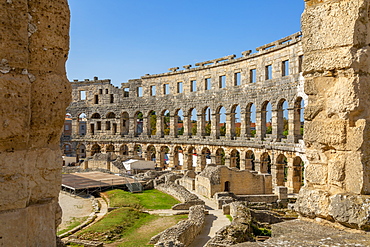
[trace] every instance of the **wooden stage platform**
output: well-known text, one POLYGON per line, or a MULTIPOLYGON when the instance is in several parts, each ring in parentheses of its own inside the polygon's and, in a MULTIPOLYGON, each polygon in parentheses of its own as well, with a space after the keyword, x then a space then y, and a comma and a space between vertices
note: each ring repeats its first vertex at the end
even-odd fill
POLYGON ((93 190, 100 190, 105 189, 110 187, 115 188, 122 187, 128 184, 139 183, 131 178, 100 172, 86 172, 84 173, 80 173, 62 174, 62 189, 66 189, 74 191, 93 190))

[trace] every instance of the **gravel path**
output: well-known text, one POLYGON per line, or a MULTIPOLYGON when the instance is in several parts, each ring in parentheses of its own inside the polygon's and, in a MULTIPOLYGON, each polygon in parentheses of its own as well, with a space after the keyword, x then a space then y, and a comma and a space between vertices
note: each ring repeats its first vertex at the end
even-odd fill
POLYGON ((74 218, 81 218, 89 215, 92 211, 92 206, 91 197, 85 197, 85 198, 77 196, 70 195, 69 193, 64 192, 60 192, 59 197, 59 203, 61 207, 63 212, 62 217, 62 222, 59 227, 60 231, 61 230, 67 227, 69 221, 74 218))

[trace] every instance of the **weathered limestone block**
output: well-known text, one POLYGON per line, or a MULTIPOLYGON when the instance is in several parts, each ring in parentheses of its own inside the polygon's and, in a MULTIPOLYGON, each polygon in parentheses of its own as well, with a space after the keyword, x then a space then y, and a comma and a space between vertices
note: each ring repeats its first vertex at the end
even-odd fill
POLYGON ((20 1, 1 1, 0 6, 0 91, 0 188, 0 222, 7 222, 0 225, 0 246, 56 246, 56 227, 60 223, 61 211, 58 202, 58 196, 61 180, 61 154, 59 148, 60 135, 64 121, 65 109, 69 105, 71 88, 65 74, 65 63, 68 55, 69 45, 69 8, 66 0, 46 1, 48 0, 32 1, 24 0, 20 1))
POLYGON ((205 246, 207 247, 230 246, 235 244, 244 242, 249 241, 254 241, 253 235, 253 231, 251 225, 252 220, 251 213, 248 207, 244 203, 240 202, 234 202, 230 204, 230 215, 232 216, 233 220, 230 225, 222 227, 219 231, 217 231, 215 236, 208 241, 205 246))
POLYGON ((151 244, 155 244, 155 246, 161 246, 165 247, 176 246, 178 247, 183 246, 188 246, 192 243, 194 239, 202 230, 204 225, 205 219, 205 208, 202 204, 197 206, 194 206, 190 208, 188 219, 181 221, 174 226, 167 229, 152 238, 149 243, 151 244))
POLYGON ((370 136, 369 123, 370 119, 369 70, 369 51, 368 46, 370 39, 369 33, 370 27, 369 15, 370 1, 366 0, 351 1, 347 0, 336 1, 332 0, 306 0, 306 9, 302 16, 303 48, 304 53, 303 72, 306 80, 305 91, 308 96, 309 105, 306 109, 305 116, 305 140, 308 163, 305 170, 306 186, 300 191, 296 208, 302 215, 310 217, 320 217, 339 222, 344 225, 362 229, 367 229, 370 225, 367 219, 370 215, 367 206, 367 196, 370 192, 370 170, 369 166, 370 158, 370 144, 367 140, 370 136))

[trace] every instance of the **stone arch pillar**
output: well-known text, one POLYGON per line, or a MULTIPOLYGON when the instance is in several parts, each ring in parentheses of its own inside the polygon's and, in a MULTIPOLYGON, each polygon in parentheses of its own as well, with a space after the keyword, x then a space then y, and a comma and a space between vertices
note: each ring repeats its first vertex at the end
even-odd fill
POLYGON ((72 136, 74 136, 78 137, 79 135, 79 124, 78 117, 72 117, 72 136))
POLYGON ((230 113, 226 113, 226 132, 227 130, 226 137, 229 139, 234 138, 236 136, 235 123, 235 117, 236 113, 232 112, 230 113))
POLYGON ((197 114, 197 134, 195 134, 199 137, 201 137, 205 135, 205 121, 203 121, 204 117, 205 114, 204 114, 201 112, 197 114))
POLYGON ((211 133, 213 134, 211 134, 213 138, 218 139, 220 138, 220 114, 218 113, 211 113, 212 117, 211 124, 212 124, 211 129, 211 133))
POLYGON ((177 114, 175 115, 170 114, 170 136, 173 138, 177 138, 178 136, 178 116, 177 114))
POLYGON ((259 110, 261 111, 256 111, 256 138, 260 140, 262 140, 265 138, 266 134, 266 110, 259 110))
POLYGON ((184 113, 183 118, 184 118, 183 123, 184 131, 183 135, 187 137, 191 136, 191 115, 185 115, 184 113))

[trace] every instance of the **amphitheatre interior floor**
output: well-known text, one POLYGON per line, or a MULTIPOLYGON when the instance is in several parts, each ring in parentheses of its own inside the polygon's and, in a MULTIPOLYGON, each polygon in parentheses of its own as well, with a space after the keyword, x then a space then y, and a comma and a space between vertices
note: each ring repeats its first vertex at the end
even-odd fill
POLYGON ((103 188, 112 187, 117 187, 122 186, 129 183, 133 183, 138 182, 133 179, 116 175, 99 172, 87 172, 83 173, 62 174, 62 187, 65 188, 76 191, 77 190, 83 190, 103 188))

